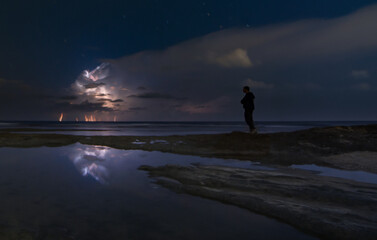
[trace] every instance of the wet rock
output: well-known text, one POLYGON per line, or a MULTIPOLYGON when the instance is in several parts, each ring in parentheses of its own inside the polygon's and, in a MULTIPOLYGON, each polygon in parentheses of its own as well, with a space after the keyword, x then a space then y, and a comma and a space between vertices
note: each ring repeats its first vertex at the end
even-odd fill
POLYGON ((325 239, 376 239, 377 233, 377 185, 361 183, 338 178, 318 176, 308 171, 282 168, 277 171, 254 170, 215 166, 185 166, 167 165, 160 167, 141 166, 141 170, 148 171, 151 176, 156 178, 157 183, 177 192, 186 193, 220 201, 226 203, 233 204, 248 209, 252 211, 278 219, 298 228, 325 239))
POLYGON ((327 156, 321 158, 321 161, 325 162, 336 168, 338 168, 346 170, 355 170, 355 169, 363 171, 377 173, 377 152, 361 151, 354 151, 356 152, 345 153, 327 156))

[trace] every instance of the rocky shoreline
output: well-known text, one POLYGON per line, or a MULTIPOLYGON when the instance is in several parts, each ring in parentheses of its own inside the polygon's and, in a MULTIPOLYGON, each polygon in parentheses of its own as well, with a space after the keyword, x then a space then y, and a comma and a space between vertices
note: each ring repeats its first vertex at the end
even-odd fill
POLYGON ((157 151, 180 154, 222 158, 228 158, 258 162, 268 165, 288 166, 294 164, 313 164, 349 170, 359 170, 377 173, 377 125, 367 125, 363 126, 316 128, 294 132, 252 135, 241 132, 235 132, 224 134, 168 136, 87 136, 41 133, 35 133, 36 129, 29 133, 23 132, 18 132, 14 129, 0 129, 0 147, 39 147, 43 146, 54 147, 63 146, 77 143, 106 146, 119 149, 134 150, 157 151))

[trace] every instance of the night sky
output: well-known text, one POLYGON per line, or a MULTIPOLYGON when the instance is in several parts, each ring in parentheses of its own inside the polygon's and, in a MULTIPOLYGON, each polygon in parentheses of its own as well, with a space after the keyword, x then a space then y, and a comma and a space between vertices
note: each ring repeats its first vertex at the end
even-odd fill
POLYGON ((62 112, 65 120, 84 120, 84 116, 94 116, 99 120, 180 121, 205 120, 218 121, 243 120, 242 107, 239 102, 243 95, 241 86, 249 85, 256 96, 255 120, 377 120, 377 1, 357 0, 323 0, 205 1, 101 1, 97 0, 87 1, 16 1, 1 0, 0 8, 0 120, 56 120, 62 112))

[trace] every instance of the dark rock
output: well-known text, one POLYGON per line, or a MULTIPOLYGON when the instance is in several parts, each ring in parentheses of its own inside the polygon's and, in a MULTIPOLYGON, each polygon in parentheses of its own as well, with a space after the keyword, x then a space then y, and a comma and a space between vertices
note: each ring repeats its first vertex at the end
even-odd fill
POLYGON ((149 171, 151 177, 157 177, 157 183, 177 192, 182 192, 236 205, 264 215, 278 219, 319 237, 326 239, 376 239, 377 233, 377 185, 362 183, 337 178, 318 176, 307 171, 290 169, 280 169, 276 171, 254 170, 215 166, 193 166, 187 167, 170 165, 159 167, 140 166, 141 170, 149 171), (171 179, 176 181, 165 180, 171 179))

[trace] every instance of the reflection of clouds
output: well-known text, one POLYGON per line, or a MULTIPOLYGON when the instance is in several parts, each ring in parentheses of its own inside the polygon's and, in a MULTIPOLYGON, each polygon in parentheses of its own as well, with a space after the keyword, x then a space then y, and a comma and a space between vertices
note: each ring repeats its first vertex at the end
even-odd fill
POLYGON ((69 159, 73 162, 76 168, 81 174, 83 176, 90 176, 92 177, 102 184, 112 184, 119 176, 120 172, 122 176, 128 168, 129 170, 131 159, 137 159, 132 151, 119 150, 107 147, 99 146, 92 146, 88 145, 77 144, 71 150, 68 154, 69 159))
POLYGON ((101 183, 107 183, 110 175, 108 168, 109 160, 115 156, 111 153, 111 149, 106 147, 98 146, 80 146, 82 147, 75 148, 70 158, 83 176, 91 176, 101 183))
POLYGON ((104 166, 97 165, 96 163, 92 163, 92 164, 88 166, 81 169, 83 176, 87 176, 88 174, 95 178, 98 181, 102 183, 106 183, 106 178, 108 177, 107 170, 104 166))

